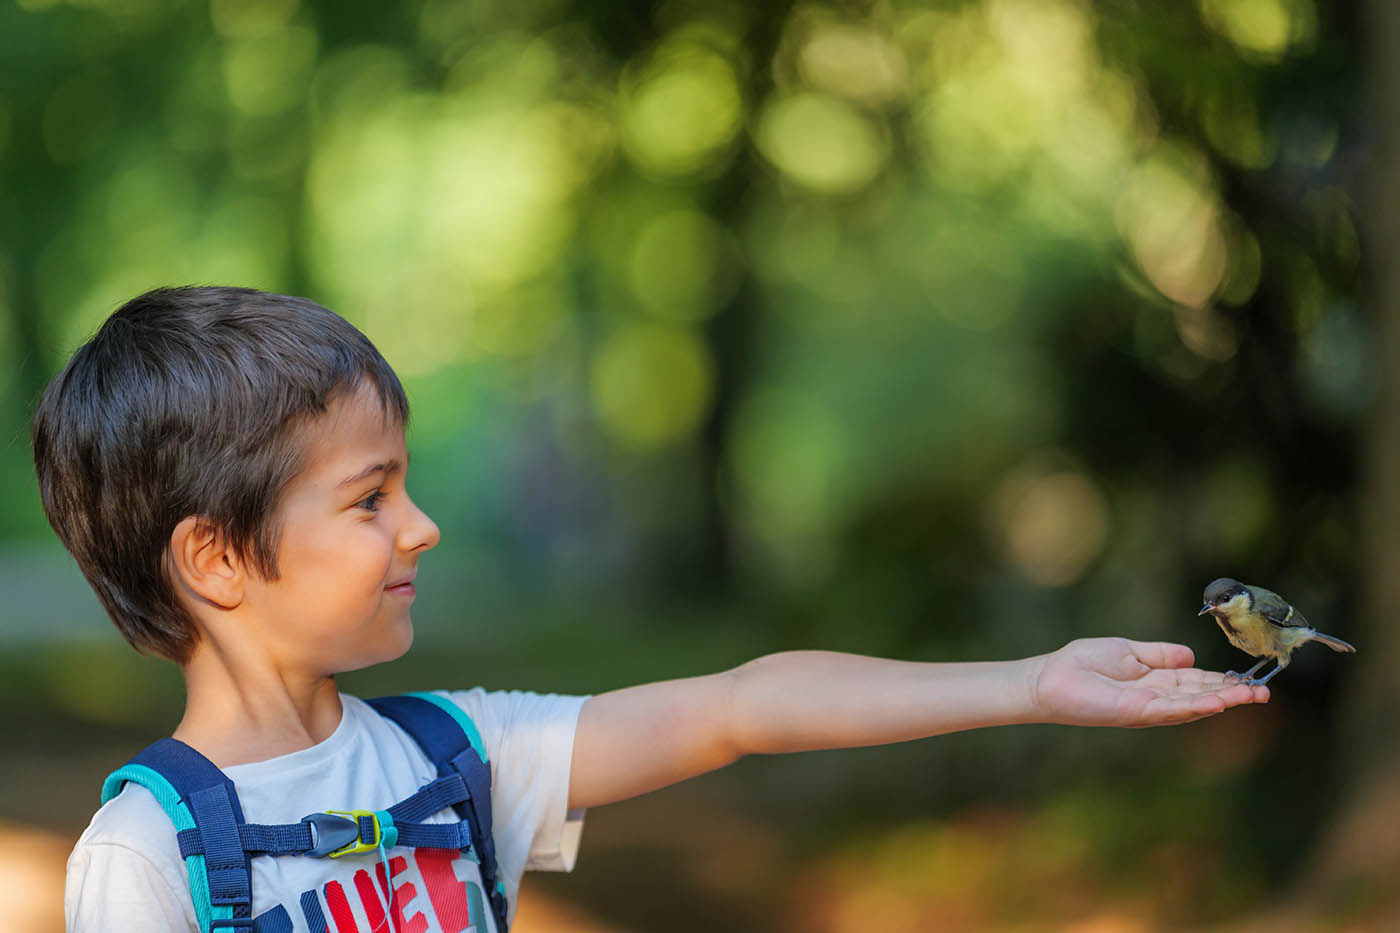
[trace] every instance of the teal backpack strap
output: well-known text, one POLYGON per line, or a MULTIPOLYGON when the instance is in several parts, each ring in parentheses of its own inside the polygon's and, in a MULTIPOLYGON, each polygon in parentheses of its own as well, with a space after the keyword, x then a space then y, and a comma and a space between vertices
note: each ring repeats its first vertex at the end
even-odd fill
POLYGON ((184 743, 167 738, 152 744, 107 778, 102 789, 103 804, 117 796, 126 783, 136 783, 149 790, 174 824, 177 834, 192 832, 201 839, 200 853, 185 856, 192 898, 201 933, 218 933, 229 930, 252 931, 250 860, 240 841, 240 827, 245 821, 233 783, 212 762, 184 743))
POLYGON ((374 709, 400 726, 415 741, 434 764, 440 777, 460 775, 467 788, 467 798, 453 807, 467 825, 491 909, 500 933, 506 933, 508 926, 508 906, 503 883, 498 879, 499 871, 492 833, 491 774, 485 748, 479 733, 469 716, 450 700, 432 693, 416 693, 368 700, 374 709))

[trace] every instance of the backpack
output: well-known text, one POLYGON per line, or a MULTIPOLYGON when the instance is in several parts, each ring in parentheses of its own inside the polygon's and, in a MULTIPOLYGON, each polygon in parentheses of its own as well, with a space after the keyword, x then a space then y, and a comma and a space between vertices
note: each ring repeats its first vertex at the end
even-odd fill
MULTIPOLYGON (((150 790, 175 825, 201 933, 252 933, 251 858, 258 855, 274 856, 335 857, 399 845, 461 850, 477 861, 498 931, 507 932, 507 905, 503 883, 498 880, 490 798, 491 775, 482 739, 470 718, 452 701, 426 692, 367 700, 375 710, 395 723, 414 739, 435 766, 438 777, 388 809, 315 812, 292 824, 253 824, 245 821, 233 783, 218 767, 188 745, 169 737, 153 743, 105 779, 101 802, 114 798, 129 781, 150 790), (422 823, 423 819, 451 805, 460 817, 456 823, 422 823)), ((259 917, 258 933, 293 929, 284 911, 279 919, 259 917)))

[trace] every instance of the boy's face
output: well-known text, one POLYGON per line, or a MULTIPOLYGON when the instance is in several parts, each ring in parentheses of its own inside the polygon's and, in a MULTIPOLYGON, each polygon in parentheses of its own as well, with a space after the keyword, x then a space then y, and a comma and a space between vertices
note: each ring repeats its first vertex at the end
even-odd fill
POLYGON ((411 609, 418 558, 439 540, 439 529, 408 497, 405 484, 407 457, 403 428, 386 415, 372 390, 365 386, 334 401, 325 414, 311 425, 303 469, 287 488, 278 511, 281 535, 277 553, 278 581, 268 581, 252 574, 244 594, 263 641, 278 663, 315 675, 334 674, 400 657, 412 643, 411 609))

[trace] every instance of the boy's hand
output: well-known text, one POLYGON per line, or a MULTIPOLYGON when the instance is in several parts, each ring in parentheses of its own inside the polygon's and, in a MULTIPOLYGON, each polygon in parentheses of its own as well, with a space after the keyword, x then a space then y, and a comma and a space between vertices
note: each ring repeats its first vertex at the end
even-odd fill
POLYGON ((1073 641, 1053 653, 1032 659, 1031 702, 1038 720, 1070 725, 1137 727, 1182 723, 1210 716, 1237 705, 1268 702, 1268 687, 1252 687, 1219 673, 1193 668, 1194 654, 1185 645, 1157 642, 1148 643, 1119 638, 1096 638, 1073 641))

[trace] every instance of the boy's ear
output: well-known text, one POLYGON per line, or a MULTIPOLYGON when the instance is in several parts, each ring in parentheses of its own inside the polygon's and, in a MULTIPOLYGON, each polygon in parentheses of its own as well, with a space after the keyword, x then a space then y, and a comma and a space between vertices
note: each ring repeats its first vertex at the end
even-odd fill
POLYGON ((222 528, 200 516, 188 516, 178 523, 171 536, 169 554, 175 577, 189 596, 223 609, 234 609, 243 601, 244 569, 239 555, 230 548, 222 528))

